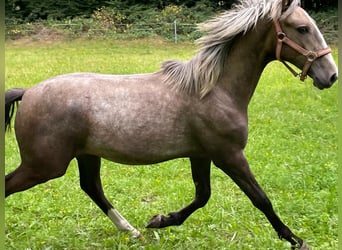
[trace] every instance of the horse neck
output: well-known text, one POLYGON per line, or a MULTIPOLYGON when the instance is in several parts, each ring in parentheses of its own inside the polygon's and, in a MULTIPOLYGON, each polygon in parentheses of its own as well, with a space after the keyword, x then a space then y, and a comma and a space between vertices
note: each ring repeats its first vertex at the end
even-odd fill
POLYGON ((256 27, 252 30, 243 35, 236 37, 232 44, 225 61, 225 67, 219 85, 233 98, 235 98, 236 102, 242 108, 246 109, 255 90, 258 82, 263 71, 268 62, 269 62, 274 58, 275 44, 275 36, 271 22, 259 21, 256 27))

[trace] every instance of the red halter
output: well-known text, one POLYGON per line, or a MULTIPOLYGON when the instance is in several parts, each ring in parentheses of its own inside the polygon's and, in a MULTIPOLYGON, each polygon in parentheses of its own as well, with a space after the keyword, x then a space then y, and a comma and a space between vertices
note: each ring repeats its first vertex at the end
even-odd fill
POLYGON ((282 31, 280 24, 278 20, 274 20, 275 27, 277 35, 278 40, 277 43, 276 52, 276 56, 277 60, 281 61, 292 73, 295 77, 300 76, 300 80, 303 81, 306 79, 308 70, 309 70, 313 61, 327 54, 331 53, 331 49, 328 47, 318 51, 314 52, 315 51, 310 51, 304 48, 303 48, 295 42, 288 38, 286 34, 282 31), (307 58, 307 60, 303 67, 302 73, 298 73, 293 69, 284 61, 281 58, 281 52, 283 43, 287 44, 290 47, 307 58))

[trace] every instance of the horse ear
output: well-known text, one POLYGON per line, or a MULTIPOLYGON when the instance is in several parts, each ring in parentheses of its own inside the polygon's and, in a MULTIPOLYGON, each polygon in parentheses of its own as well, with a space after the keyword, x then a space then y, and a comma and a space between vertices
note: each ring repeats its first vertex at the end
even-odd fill
POLYGON ((289 7, 293 1, 294 0, 282 0, 282 13, 286 11, 289 7))

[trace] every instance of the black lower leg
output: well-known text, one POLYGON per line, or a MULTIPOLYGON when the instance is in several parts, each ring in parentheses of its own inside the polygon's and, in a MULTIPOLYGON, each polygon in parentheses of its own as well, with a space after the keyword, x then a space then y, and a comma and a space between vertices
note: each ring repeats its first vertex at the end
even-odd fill
POLYGON ((229 162, 225 163, 224 161, 215 161, 215 164, 231 177, 233 180, 249 198, 252 201, 253 205, 263 212, 277 233, 280 239, 284 239, 291 243, 291 248, 294 249, 303 246, 304 241, 292 233, 290 229, 284 224, 276 214, 273 209, 272 205, 265 193, 256 181, 242 152, 234 157, 231 157, 229 162))
POLYGON ((174 225, 181 225, 193 212, 199 208, 204 206, 207 202, 210 196, 210 160, 208 159, 190 158, 192 173, 193 180, 195 185, 196 193, 193 202, 186 207, 182 209, 177 212, 172 212, 168 216, 160 215, 153 216, 146 227, 150 228, 161 228, 174 225))
POLYGON ((85 155, 77 157, 79 167, 80 179, 80 186, 88 195, 100 208, 107 216, 107 211, 113 207, 105 197, 102 187, 100 176, 100 167, 101 161, 99 157, 90 155, 85 155))
POLYGON ((265 214, 265 215, 278 235, 279 239, 284 239, 291 243, 291 249, 293 249, 300 248, 303 244, 303 240, 298 237, 292 233, 290 229, 284 224, 276 214, 270 201, 266 195, 255 181, 256 192, 259 193, 259 198, 255 199, 255 197, 252 199, 251 197, 252 202, 254 205, 256 207, 265 214))

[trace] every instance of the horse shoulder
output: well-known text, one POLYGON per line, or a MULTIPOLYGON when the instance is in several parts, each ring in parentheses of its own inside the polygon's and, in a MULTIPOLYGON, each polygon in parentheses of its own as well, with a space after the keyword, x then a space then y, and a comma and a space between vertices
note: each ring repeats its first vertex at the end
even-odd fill
POLYGON ((198 131, 197 134, 202 137, 201 141, 208 144, 210 143, 210 147, 212 150, 228 148, 231 149, 242 149, 246 146, 248 134, 247 111, 241 108, 229 97, 219 98, 215 95, 209 95, 208 98, 201 103, 200 108, 197 108, 197 124, 196 126, 198 131))

